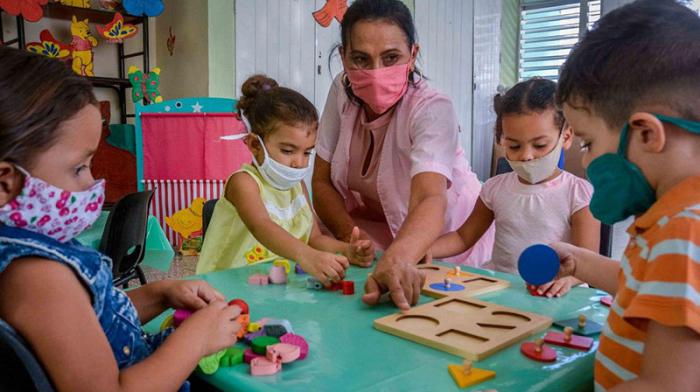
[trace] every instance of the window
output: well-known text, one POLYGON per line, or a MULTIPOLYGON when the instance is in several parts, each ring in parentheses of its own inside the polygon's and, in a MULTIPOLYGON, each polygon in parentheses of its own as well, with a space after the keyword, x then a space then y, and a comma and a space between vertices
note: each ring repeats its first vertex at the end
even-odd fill
POLYGON ((519 62, 518 74, 520 81, 534 76, 539 76, 557 81, 559 68, 564 62, 572 48, 586 31, 600 18, 601 8, 601 1, 571 0, 521 0, 521 7, 519 62))

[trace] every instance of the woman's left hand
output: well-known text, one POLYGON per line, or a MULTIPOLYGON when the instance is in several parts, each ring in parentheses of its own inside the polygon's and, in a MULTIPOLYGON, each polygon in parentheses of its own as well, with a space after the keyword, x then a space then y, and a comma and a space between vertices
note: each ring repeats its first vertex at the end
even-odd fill
POLYGON ((350 241, 346 250, 344 253, 348 260, 351 264, 366 268, 371 266, 374 260, 375 254, 374 247, 372 241, 368 239, 360 239, 360 230, 356 225, 352 231, 350 241))
POLYGON ((166 280, 159 282, 161 286, 160 290, 163 302, 166 307, 180 309, 197 310, 216 300, 225 301, 225 296, 206 282, 201 280, 166 280))

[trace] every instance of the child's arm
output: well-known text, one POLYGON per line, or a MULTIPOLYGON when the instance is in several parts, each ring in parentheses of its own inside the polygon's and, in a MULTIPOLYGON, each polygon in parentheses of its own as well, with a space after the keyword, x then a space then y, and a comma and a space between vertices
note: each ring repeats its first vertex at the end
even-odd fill
POLYGON ((700 379, 697 375, 697 360, 700 356, 700 335, 692 329, 685 327, 670 327, 648 320, 647 332, 639 377, 632 381, 621 384, 610 390, 611 392, 638 391, 700 391, 700 379))
POLYGON ((430 249, 432 253, 432 257, 438 259, 452 256, 460 254, 471 248, 481 237, 488 229, 494 220, 494 214, 483 202, 479 196, 471 214, 463 224, 456 232, 452 232, 445 234, 436 240, 430 249))
POLYGON ((0 292, 13 294, 0 296, 0 316, 13 326, 30 344, 58 390, 141 391, 177 390, 190 374, 201 357, 231 346, 235 341, 235 334, 241 326, 232 321, 239 315, 241 309, 217 301, 196 313, 182 324, 164 343, 156 352, 144 360, 122 371, 118 367, 109 343, 92 307, 88 293, 68 267, 53 261, 32 258, 15 261, 0 275, 0 292))
MULTIPOLYGON (((332 253, 340 253, 346 256, 350 263, 363 267, 370 267, 374 259, 375 251, 371 240, 366 239, 360 240, 360 232, 359 228, 355 226, 352 230, 349 243, 324 235, 321 231, 318 225, 318 220, 314 213, 313 228, 308 243, 312 248, 332 253)), ((311 203, 306 185, 302 182, 302 187, 308 202, 310 206, 311 203)))
POLYGON ((240 172, 232 175, 225 192, 225 196, 235 207, 242 220, 250 232, 260 243, 273 252, 283 257, 299 262, 305 271, 324 283, 342 280, 345 270, 349 265, 345 257, 314 249, 290 234, 271 219, 261 199, 258 186, 254 179, 248 173, 240 172))
POLYGON ((549 244, 557 253, 561 262, 558 279, 568 276, 573 276, 584 282, 609 293, 615 295, 617 291, 618 279, 618 274, 620 270, 620 264, 616 261, 588 249, 580 248, 570 244, 562 242, 549 244))
POLYGON ((126 292, 136 308, 138 313, 141 324, 145 324, 169 308, 198 310, 217 300, 221 301, 225 301, 225 297, 203 280, 177 280, 167 279, 145 285, 126 292))
MULTIPOLYGON (((588 207, 584 207, 574 213, 571 217, 571 243, 576 246, 583 248, 588 249, 597 253, 599 251, 600 235, 600 222, 593 217, 588 207)), ((572 287, 584 282, 572 276, 568 276, 543 285, 537 288, 540 294, 545 294, 549 297, 555 296, 559 297, 566 294, 572 287)))

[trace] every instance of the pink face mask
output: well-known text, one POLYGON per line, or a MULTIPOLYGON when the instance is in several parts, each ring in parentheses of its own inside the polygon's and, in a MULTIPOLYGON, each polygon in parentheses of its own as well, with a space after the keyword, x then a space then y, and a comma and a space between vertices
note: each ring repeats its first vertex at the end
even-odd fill
POLYGON ((100 179, 86 191, 78 192, 71 192, 63 190, 40 179, 30 176, 25 170, 18 167, 25 175, 23 187, 19 195, 7 204, 0 208, 0 222, 10 226, 24 229, 51 237, 60 242, 67 242, 75 237, 95 222, 101 213, 101 208, 104 201, 105 181, 100 179))
POLYGON ((372 109, 376 114, 382 114, 397 103, 405 93, 408 87, 408 75, 410 70, 411 62, 370 70, 346 70, 346 71, 353 93, 372 109))

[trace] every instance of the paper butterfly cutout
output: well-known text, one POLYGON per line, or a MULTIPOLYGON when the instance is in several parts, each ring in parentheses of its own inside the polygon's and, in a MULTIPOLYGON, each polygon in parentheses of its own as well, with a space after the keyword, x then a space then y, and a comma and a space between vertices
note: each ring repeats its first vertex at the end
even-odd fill
POLYGON ((162 97, 158 91, 160 80, 159 74, 161 69, 157 68, 153 68, 150 73, 145 73, 136 67, 131 65, 128 72, 128 77, 133 87, 132 92, 132 99, 134 103, 144 100, 149 104, 162 102, 162 97))
POLYGON ((48 29, 43 29, 40 34, 40 42, 31 42, 26 45, 26 49, 30 52, 39 54, 47 57, 61 59, 67 58, 71 56, 71 51, 69 46, 55 39, 48 29))
POLYGON ((162 0, 123 0, 122 4, 127 13, 133 15, 138 16, 145 15, 150 17, 154 17, 160 15, 164 10, 164 5, 162 0))
POLYGON ((99 34, 107 41, 113 43, 122 43, 124 39, 134 36, 138 31, 137 27, 132 24, 125 23, 121 13, 117 12, 111 22, 103 26, 97 25, 96 28, 99 34))

